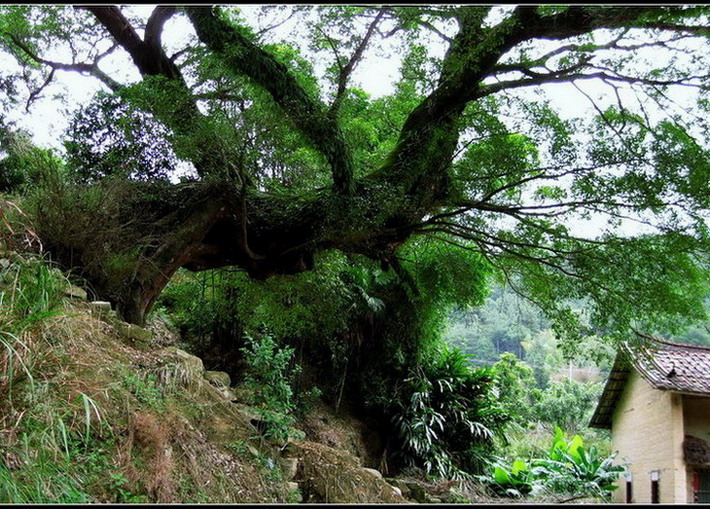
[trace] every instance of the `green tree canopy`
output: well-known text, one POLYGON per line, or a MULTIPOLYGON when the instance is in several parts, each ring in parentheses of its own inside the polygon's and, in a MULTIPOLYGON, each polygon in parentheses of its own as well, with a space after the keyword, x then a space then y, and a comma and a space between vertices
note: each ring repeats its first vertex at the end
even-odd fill
MULTIPOLYGON (((4 104, 31 106, 61 73, 77 72, 101 83, 117 111, 137 113, 116 118, 113 132, 133 148, 128 155, 145 168, 175 173, 172 159, 151 157, 151 149, 166 143, 174 157, 192 165, 194 176, 182 182, 130 177, 121 184, 95 181, 39 206, 37 215, 46 246, 91 281, 99 294, 115 301, 124 319, 140 323, 171 275, 181 266, 194 271, 237 265, 256 278, 309 270, 317 252, 332 249, 368 256, 408 280, 403 246, 411 237, 431 237, 477 255, 498 276, 545 309, 559 335, 573 342, 590 327, 595 334, 620 337, 632 328, 672 330, 704 313, 700 298, 707 292, 708 124, 708 8, 704 6, 358 6, 273 6, 260 9, 264 17, 247 17, 239 6, 157 6, 146 19, 118 6, 10 6, 0 8, 0 49, 18 63, 18 71, 2 70, 4 104), (77 204, 76 191, 114 196, 106 224, 66 226, 61 235, 48 226, 53 207, 77 204), (352 84, 355 71, 371 52, 402 57, 394 93, 373 99, 352 84), (563 83, 594 108, 589 118, 568 118, 557 112, 549 98, 563 83), (278 36, 269 25, 290 15, 308 29, 302 46, 278 36), (607 221, 600 235, 580 235, 571 230, 571 221, 591 216, 607 221), (593 303, 588 327, 565 303, 583 297, 593 303), (626 217, 646 224, 644 235, 628 235, 619 227, 626 217), (156 144, 146 144, 145 125, 134 125, 125 118, 144 119, 161 127, 150 130, 156 144), (604 88, 601 98, 584 86, 592 81, 604 88), (124 64, 111 70, 104 62, 122 56, 124 64), (676 89, 686 90, 689 101, 679 102, 676 89), (104 263, 107 254, 126 263, 104 263), (171 37, 183 25, 187 37, 171 37)), ((98 166, 113 163, 88 134, 80 114, 72 142, 86 145, 95 176, 107 173, 98 166)))

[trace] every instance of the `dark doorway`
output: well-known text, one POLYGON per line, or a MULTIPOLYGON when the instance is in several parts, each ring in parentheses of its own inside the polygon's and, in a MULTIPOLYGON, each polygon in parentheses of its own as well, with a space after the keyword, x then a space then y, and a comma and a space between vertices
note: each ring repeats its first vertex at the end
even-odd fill
POLYGON ((651 483, 651 503, 656 504, 658 504, 660 499, 659 492, 659 481, 657 480, 652 480, 651 483))
POLYGON ((628 480, 626 482, 626 503, 632 503, 633 496, 632 487, 632 481, 628 480))

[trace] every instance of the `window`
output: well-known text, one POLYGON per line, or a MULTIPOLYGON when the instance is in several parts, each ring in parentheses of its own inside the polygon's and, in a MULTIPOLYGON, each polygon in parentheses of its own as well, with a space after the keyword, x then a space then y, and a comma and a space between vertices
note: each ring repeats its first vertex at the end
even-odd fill
POLYGON ((632 503, 633 497, 633 484, 632 486, 633 477, 632 472, 628 471, 624 473, 626 491, 625 495, 625 499, 626 503, 632 503))
POLYGON ((626 484, 626 503, 632 503, 633 492, 632 491, 632 481, 629 479, 627 479, 626 484))
POLYGON ((693 478, 694 498, 694 503, 710 503, 710 470, 706 469, 699 469, 694 472, 693 478))

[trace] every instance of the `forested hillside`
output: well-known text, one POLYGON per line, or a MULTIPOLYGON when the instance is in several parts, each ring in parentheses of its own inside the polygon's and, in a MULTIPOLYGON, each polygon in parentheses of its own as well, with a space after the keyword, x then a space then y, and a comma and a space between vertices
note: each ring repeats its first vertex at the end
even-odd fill
MULTIPOLYGON (((608 367, 614 353, 614 349, 603 345, 599 336, 590 336, 587 341, 575 347, 570 359, 558 347, 550 322, 536 306, 503 286, 490 292, 484 305, 467 310, 453 309, 449 315, 443 336, 446 341, 472 356, 470 361, 475 365, 485 365, 495 363, 504 352, 511 352, 534 368, 539 385, 544 386, 552 373, 564 371, 571 364, 576 368, 596 366, 603 371, 608 367)), ((661 336, 669 341, 697 345, 710 345, 710 331, 705 323, 697 323, 676 334, 660 332, 661 336)), ((578 302, 572 306, 580 310, 580 314, 585 315, 584 303, 578 302)), ((710 300, 705 299, 705 309, 710 308, 710 300)))
MULTIPOLYGON (((526 425, 535 424, 551 429, 558 425, 570 431, 595 434, 590 430, 585 430, 602 390, 617 350, 601 336, 591 335, 576 345, 574 351, 563 351, 548 321, 539 309, 507 288, 500 287, 492 291, 484 305, 467 310, 455 309, 449 314, 447 324, 442 336, 445 341, 470 356, 469 361, 474 367, 493 366, 507 379, 509 393, 515 394, 506 413, 520 413, 526 425), (521 401, 526 411, 521 413, 521 401)), ((692 326, 682 333, 662 335, 669 341, 698 345, 710 346, 710 329, 703 323, 692 326)), ((583 302, 572 303, 582 316, 586 315, 583 302)), ((706 298, 706 310, 709 302, 706 298)))
POLYGON ((0 267, 0 502, 213 502, 381 502, 605 501, 623 470, 606 433, 586 427, 617 348, 646 334, 707 345, 710 191, 708 6, 306 5, 201 6, 9 5, 0 7, 0 267))

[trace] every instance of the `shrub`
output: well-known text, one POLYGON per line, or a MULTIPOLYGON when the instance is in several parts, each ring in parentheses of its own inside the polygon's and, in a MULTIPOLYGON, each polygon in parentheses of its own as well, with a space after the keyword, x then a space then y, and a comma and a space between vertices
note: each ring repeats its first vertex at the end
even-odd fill
POLYGON ((41 182, 49 172, 61 172, 65 169, 63 163, 52 150, 38 147, 32 143, 30 135, 22 130, 12 131, 5 127, 0 126, 0 152, 5 152, 5 157, 0 158, 0 192, 11 194, 22 194, 41 182))
POLYGON ((509 465, 503 459, 499 459, 491 465, 493 466, 491 477, 482 477, 482 479, 489 483, 497 494, 512 497, 520 497, 531 493, 542 485, 541 480, 536 475, 536 471, 532 469, 528 462, 520 460, 515 460, 509 465))
POLYGON ((617 453, 602 458, 594 446, 584 447, 582 438, 578 435, 567 441, 562 430, 556 427, 552 445, 547 458, 533 460, 532 464, 538 467, 537 472, 547 488, 556 493, 565 493, 596 496, 606 499, 610 493, 619 487, 612 484, 626 468, 612 463, 617 453))
POLYGON ((506 420, 492 393, 493 380, 489 369, 471 369, 466 355, 457 349, 443 346, 430 362, 418 366, 402 384, 392 403, 393 411, 392 420, 397 441, 393 457, 405 465, 422 467, 429 473, 446 478, 457 479, 469 477, 471 472, 477 471, 488 458, 494 432, 498 431, 506 420))
POLYGON ((479 476, 479 479, 489 485, 496 493, 508 496, 519 497, 525 495, 535 495, 543 491, 574 496, 589 496, 607 499, 612 491, 617 488, 614 483, 625 470, 625 466, 612 464, 617 453, 603 457, 594 446, 584 447, 583 439, 578 435, 569 440, 565 439, 563 430, 556 426, 551 446, 546 457, 526 461, 517 459, 510 465, 503 459, 498 459, 486 475, 479 476))
POLYGON ((271 336, 264 334, 259 338, 245 337, 246 345, 242 349, 247 367, 247 372, 243 385, 252 392, 250 403, 257 405, 261 418, 264 422, 263 435, 281 440, 287 439, 289 435, 289 428, 295 421, 293 414, 295 407, 292 385, 294 376, 299 372, 299 366, 290 367, 294 351, 291 347, 280 347, 271 336))

